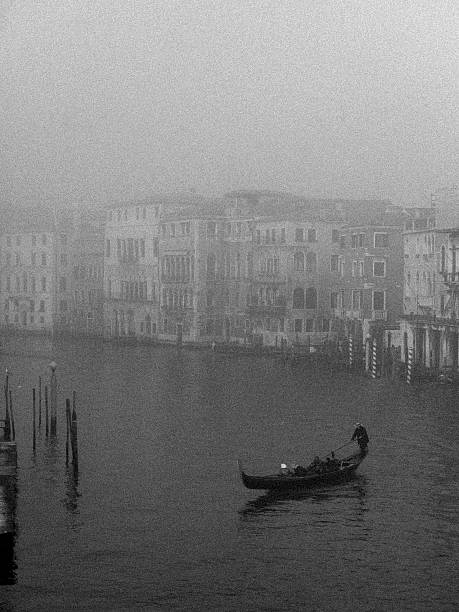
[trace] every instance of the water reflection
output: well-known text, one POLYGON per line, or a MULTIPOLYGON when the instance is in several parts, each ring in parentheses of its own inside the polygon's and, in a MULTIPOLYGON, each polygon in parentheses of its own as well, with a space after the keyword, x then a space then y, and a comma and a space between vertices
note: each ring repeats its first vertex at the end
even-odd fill
POLYGON ((80 495, 81 495, 78 490, 78 470, 73 466, 69 466, 66 471, 65 488, 65 492, 64 505, 67 511, 72 515, 78 514, 79 511, 78 507, 78 503, 80 495))
POLYGON ((362 514, 367 511, 365 499, 366 495, 366 480, 364 476, 354 474, 345 485, 337 485, 330 487, 319 486, 301 490, 301 489, 289 491, 270 491, 260 496, 253 500, 248 501, 245 505, 239 512, 241 518, 247 517, 251 515, 261 515, 265 513, 277 512, 288 512, 292 505, 287 502, 295 502, 307 500, 314 504, 318 504, 340 499, 356 499, 360 502, 357 512, 362 514))
POLYGON ((17 567, 15 555, 16 531, 16 511, 17 489, 16 479, 13 477, 5 477, 0 480, 0 585, 14 584, 17 580, 16 573, 17 567))

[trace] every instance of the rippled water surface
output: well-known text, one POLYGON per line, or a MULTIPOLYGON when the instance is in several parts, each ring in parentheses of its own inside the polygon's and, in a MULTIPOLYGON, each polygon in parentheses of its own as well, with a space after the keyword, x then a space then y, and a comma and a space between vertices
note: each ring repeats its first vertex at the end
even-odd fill
POLYGON ((3 342, 0 366, 11 370, 19 459, 16 509, 18 528, 13 551, 2 550, 3 576, 7 564, 17 583, 0 587, 0 608, 7 610, 131 609, 256 611, 263 610, 455 610, 458 602, 458 512, 459 400, 456 389, 446 386, 409 388, 404 385, 341 373, 285 366, 274 359, 242 357, 163 347, 123 347, 78 343, 53 345, 44 340, 16 338, 3 342), (353 481, 300 494, 276 496, 242 488, 235 460, 241 458, 248 472, 276 471, 281 461, 302 462, 341 445, 350 437, 356 419, 366 423, 370 436, 370 452, 353 481), (52 358, 58 363, 59 413, 57 440, 45 439, 44 425, 38 435, 36 453, 32 451, 32 389, 52 358), (64 402, 74 389, 77 394, 80 466, 77 482, 66 472, 64 402))

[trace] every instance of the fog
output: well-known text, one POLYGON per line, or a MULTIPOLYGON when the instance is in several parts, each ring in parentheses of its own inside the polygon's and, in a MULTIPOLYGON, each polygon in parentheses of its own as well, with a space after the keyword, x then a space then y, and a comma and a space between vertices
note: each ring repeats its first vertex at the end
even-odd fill
POLYGON ((210 196, 241 188, 286 190, 313 197, 378 197, 404 204, 426 204, 431 190, 457 180, 458 58, 459 5, 456 1, 408 0, 381 2, 213 0, 205 1, 99 0, 0 0, 0 57, 2 76, 0 87, 2 121, 0 198, 15 202, 97 200, 143 198, 156 193, 194 191, 210 196))

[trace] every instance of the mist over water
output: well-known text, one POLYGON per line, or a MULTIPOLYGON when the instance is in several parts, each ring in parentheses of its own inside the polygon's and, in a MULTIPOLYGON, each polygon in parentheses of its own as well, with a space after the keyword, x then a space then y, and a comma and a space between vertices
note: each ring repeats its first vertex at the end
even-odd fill
POLYGON ((125 347, 85 343, 52 345, 42 340, 14 338, 3 346, 0 365, 10 369, 14 400, 19 458, 17 513, 18 527, 13 558, 16 584, 2 587, 0 602, 7 609, 134 609, 141 606, 164 610, 295 610, 302 609, 453 610, 459 591, 453 578, 458 555, 458 484, 455 458, 458 454, 457 391, 447 386, 413 387, 300 367, 292 369, 271 358, 252 358, 164 347, 125 347), (280 462, 306 462, 317 453, 325 453, 349 440, 356 419, 363 421, 370 433, 370 452, 353 481, 293 495, 275 496, 242 488, 235 461, 240 457, 249 473, 277 470, 280 462), (32 452, 31 386, 53 358, 56 362, 59 387, 58 438, 47 441, 42 425, 35 457, 32 452), (77 394, 80 466, 77 483, 65 469, 64 401, 74 388, 77 394))
POLYGON ((216 2, 109 1, 69 0, 65 2, 14 0, 0 2, 0 103, 2 122, 0 197, 16 202, 56 200, 61 206, 75 202, 141 198, 162 192, 196 192, 214 195, 241 188, 285 190, 312 197, 331 197, 392 199, 394 203, 425 205, 434 189, 457 181, 457 33, 459 22, 458 5, 447 0, 409 3, 392 0, 380 5, 361 0, 350 3, 333 1, 280 3, 275 0, 216 2))

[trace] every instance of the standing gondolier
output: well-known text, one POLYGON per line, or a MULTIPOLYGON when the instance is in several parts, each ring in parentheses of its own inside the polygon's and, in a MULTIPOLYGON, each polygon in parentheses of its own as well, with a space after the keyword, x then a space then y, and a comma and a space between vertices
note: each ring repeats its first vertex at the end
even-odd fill
POLYGON ((356 423, 356 428, 352 436, 351 440, 356 440, 360 447, 362 453, 366 452, 368 449, 369 436, 364 426, 360 423, 356 423))

